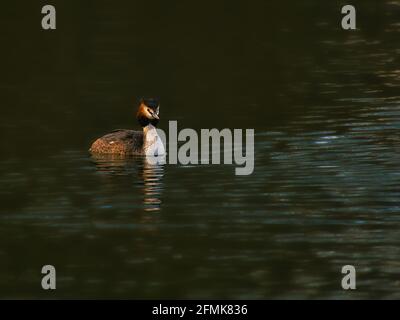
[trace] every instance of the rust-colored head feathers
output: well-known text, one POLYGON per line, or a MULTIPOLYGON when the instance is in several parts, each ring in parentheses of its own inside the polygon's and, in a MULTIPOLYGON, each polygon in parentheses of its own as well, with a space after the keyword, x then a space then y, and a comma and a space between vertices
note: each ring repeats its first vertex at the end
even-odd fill
POLYGON ((142 127, 146 127, 147 125, 151 124, 156 127, 159 121, 159 106, 160 108, 159 102, 157 99, 149 98, 142 98, 140 101, 138 111, 136 115, 137 119, 139 123, 142 127))

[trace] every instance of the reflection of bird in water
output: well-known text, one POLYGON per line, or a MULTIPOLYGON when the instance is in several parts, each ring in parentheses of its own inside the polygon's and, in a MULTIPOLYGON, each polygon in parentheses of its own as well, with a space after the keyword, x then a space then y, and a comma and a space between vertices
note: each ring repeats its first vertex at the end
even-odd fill
POLYGON ((164 167, 162 162, 158 157, 157 161, 151 161, 151 158, 144 156, 137 156, 127 157, 119 155, 92 155, 92 159, 96 166, 99 172, 112 176, 131 176, 136 174, 139 177, 138 184, 143 186, 143 202, 145 211, 156 211, 160 210, 162 201, 161 200, 163 185, 162 179, 164 174, 164 167))
POLYGON ((142 173, 144 184, 144 206, 146 211, 156 211, 160 210, 161 203, 162 185, 162 180, 164 172, 163 164, 155 164, 148 162, 147 157, 143 163, 143 168, 142 173))

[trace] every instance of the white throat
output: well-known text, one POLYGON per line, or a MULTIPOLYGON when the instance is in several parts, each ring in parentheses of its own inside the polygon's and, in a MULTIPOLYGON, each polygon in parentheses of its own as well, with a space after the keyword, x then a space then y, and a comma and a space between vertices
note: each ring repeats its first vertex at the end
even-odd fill
POLYGON ((143 146, 144 152, 147 156, 156 156, 165 155, 165 149, 162 141, 160 137, 157 132, 157 128, 150 124, 143 128, 144 140, 143 146))

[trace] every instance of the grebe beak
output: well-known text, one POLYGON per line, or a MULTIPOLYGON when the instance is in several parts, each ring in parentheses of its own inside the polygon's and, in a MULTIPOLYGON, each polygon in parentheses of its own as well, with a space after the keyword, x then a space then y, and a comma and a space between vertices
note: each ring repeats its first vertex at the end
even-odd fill
POLYGON ((153 118, 159 120, 160 119, 158 115, 154 112, 152 112, 152 114, 153 118))

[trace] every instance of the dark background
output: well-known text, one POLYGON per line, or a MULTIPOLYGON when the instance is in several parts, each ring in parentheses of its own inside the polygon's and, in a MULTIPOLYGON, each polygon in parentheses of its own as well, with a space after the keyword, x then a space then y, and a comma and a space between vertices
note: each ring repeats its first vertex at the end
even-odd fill
MULTIPOLYGON (((41 29, 41 8, 47 1, 15 1, 2 5, 1 15, 2 61, 1 93, 3 102, 2 117, 11 128, 3 130, 2 149, 6 148, 6 154, 24 152, 15 144, 43 148, 47 144, 61 147, 88 144, 91 138, 119 125, 132 126, 137 122, 132 117, 138 99, 142 96, 157 96, 163 101, 165 117, 185 120, 185 127, 253 127, 266 129, 278 122, 285 122, 320 98, 321 80, 314 72, 319 68, 334 72, 336 67, 330 63, 333 57, 342 59, 345 68, 349 71, 368 61, 353 61, 353 57, 361 48, 351 48, 357 52, 350 51, 345 41, 355 35, 340 28, 342 1, 236 1, 232 2, 216 1, 190 3, 183 1, 166 2, 148 1, 87 1, 52 1, 57 10, 57 31, 46 31, 41 29), (339 42, 328 49, 322 43, 333 38, 339 42)), ((378 39, 389 42, 395 39, 384 33, 395 7, 383 1, 354 2, 358 9, 358 36, 371 40, 378 39)), ((343 79, 343 74, 336 74, 331 80, 343 79)), ((359 73, 358 78, 366 77, 359 73)))

